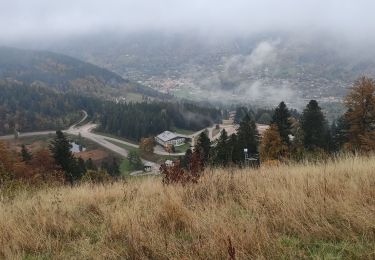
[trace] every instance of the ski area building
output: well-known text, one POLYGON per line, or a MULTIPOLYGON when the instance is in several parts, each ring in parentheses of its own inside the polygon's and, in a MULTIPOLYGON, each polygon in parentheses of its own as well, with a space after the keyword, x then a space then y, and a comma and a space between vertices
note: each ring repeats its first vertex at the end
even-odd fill
POLYGON ((169 145, 178 146, 185 144, 186 140, 186 138, 185 136, 176 134, 169 131, 164 131, 164 132, 155 137, 156 142, 162 146, 165 147, 169 145))

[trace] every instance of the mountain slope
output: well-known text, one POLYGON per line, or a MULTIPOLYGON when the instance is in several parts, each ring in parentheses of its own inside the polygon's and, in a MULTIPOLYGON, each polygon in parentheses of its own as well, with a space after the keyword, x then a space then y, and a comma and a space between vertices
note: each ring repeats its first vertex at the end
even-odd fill
POLYGON ((0 47, 0 79, 6 79, 9 81, 15 81, 24 83, 28 85, 35 85, 50 88, 56 91, 99 96, 104 97, 117 96, 121 95, 125 96, 130 93, 153 95, 158 94, 138 84, 125 79, 114 73, 86 62, 67 56, 51 52, 26 50, 4 47, 0 47))
POLYGON ((51 44, 50 49, 71 55, 109 69, 129 79, 142 82, 146 85, 181 97, 199 100, 255 101, 277 104, 282 99, 292 103, 302 99, 326 99, 330 97, 340 98, 346 95, 347 89, 355 79, 362 75, 375 76, 375 53, 369 42, 354 43, 326 33, 306 33, 306 35, 297 35, 280 32, 272 32, 248 36, 244 35, 239 37, 223 36, 212 37, 196 34, 169 34, 147 32, 125 35, 115 34, 84 36, 78 39, 71 39, 51 44))

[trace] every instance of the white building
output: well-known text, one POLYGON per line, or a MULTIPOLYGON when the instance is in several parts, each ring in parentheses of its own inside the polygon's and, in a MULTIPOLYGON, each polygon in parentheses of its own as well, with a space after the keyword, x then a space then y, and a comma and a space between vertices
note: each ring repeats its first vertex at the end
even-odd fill
POLYGON ((184 136, 180 135, 178 135, 169 131, 164 131, 164 132, 155 137, 156 142, 164 147, 168 146, 166 145, 170 145, 179 146, 185 144, 186 140, 186 139, 184 136))

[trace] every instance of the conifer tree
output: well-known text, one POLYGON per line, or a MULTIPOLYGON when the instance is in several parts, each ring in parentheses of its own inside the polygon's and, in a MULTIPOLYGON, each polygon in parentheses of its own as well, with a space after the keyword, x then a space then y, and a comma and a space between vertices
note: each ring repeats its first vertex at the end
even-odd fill
POLYGON ((229 151, 229 155, 231 162, 235 164, 239 164, 243 159, 243 149, 242 151, 238 141, 238 137, 236 134, 232 134, 229 138, 228 143, 229 151))
POLYGON ((207 135, 206 131, 204 131, 200 133, 196 144, 194 149, 199 151, 201 158, 201 162, 202 160, 203 164, 207 164, 208 163, 211 147, 211 142, 207 135))
POLYGON ((301 117, 301 127, 303 131, 304 147, 308 149, 320 148, 327 149, 328 143, 327 145, 328 130, 327 123, 325 117, 320 108, 316 100, 311 100, 305 108, 301 117))
POLYGON ((346 119, 345 115, 340 117, 335 121, 333 122, 331 127, 332 149, 334 151, 338 151, 342 149, 344 145, 344 144, 348 142, 348 135, 349 125, 346 119))
POLYGON ((142 161, 139 155, 136 151, 129 151, 127 158, 132 169, 135 170, 143 170, 143 166, 144 166, 142 161))
POLYGON ((28 150, 24 144, 22 144, 21 153, 22 161, 27 162, 28 162, 32 159, 32 155, 28 150))
POLYGON ((181 159, 181 165, 184 169, 188 169, 189 171, 189 164, 191 160, 192 156, 192 151, 191 149, 187 149, 184 156, 181 159))
POLYGON ((281 102, 275 110, 275 111, 272 118, 271 124, 276 124, 278 130, 282 139, 286 144, 290 144, 289 136, 291 133, 291 123, 289 119, 290 117, 290 113, 285 103, 281 102))
POLYGON ((241 122, 238 131, 238 145, 237 149, 238 149, 242 150, 239 152, 243 153, 244 148, 248 149, 248 151, 249 155, 253 155, 258 154, 259 134, 256 127, 255 121, 251 119, 249 115, 246 115, 242 121, 241 122))
POLYGON ((121 172, 120 173, 120 168, 116 158, 114 157, 113 156, 112 164, 110 168, 109 174, 113 177, 117 177, 120 176, 121 172))
POLYGON ((226 166, 228 165, 229 157, 228 141, 228 137, 227 133, 225 129, 223 129, 217 142, 217 144, 215 148, 215 153, 214 157, 213 162, 215 165, 226 166))
POLYGON ((97 168, 93 161, 92 162, 92 158, 90 158, 85 162, 86 168, 87 170, 91 170, 96 171, 97 169, 97 168))
POLYGON ((75 168, 76 166, 76 162, 73 155, 71 151, 71 144, 62 132, 62 131, 58 130, 55 137, 52 141, 50 145, 50 150, 57 165, 61 167, 61 169, 65 172, 65 176, 68 181, 73 184, 75 180, 79 179, 80 175, 75 168))

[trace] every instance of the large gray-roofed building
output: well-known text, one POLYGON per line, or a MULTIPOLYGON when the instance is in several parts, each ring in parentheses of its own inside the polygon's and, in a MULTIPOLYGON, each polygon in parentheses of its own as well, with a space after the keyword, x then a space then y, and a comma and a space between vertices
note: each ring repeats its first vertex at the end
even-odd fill
POLYGON ((172 145, 177 146, 182 145, 185 143, 186 139, 186 137, 182 135, 179 135, 175 133, 168 131, 164 131, 164 132, 155 137, 156 142, 163 146, 172 145))

